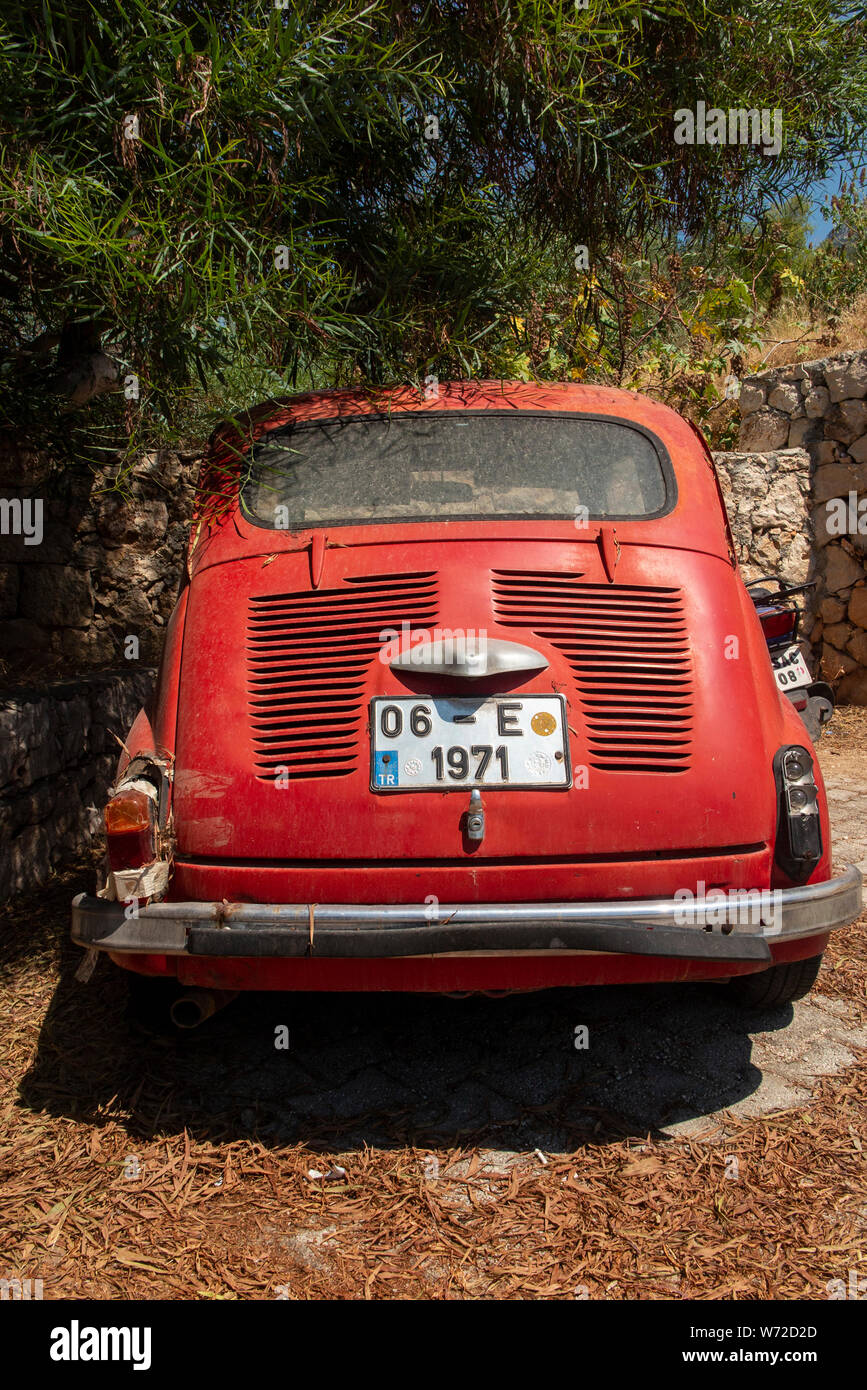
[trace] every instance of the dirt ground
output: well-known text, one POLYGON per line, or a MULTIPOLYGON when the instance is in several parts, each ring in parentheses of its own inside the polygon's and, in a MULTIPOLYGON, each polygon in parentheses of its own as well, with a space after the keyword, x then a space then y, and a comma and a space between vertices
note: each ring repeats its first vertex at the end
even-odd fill
MULTIPOLYGON (((85 863, 33 900, 14 902, 0 916, 0 1277, 42 1278, 45 1298, 386 1298, 825 1299, 830 1282, 867 1274, 864 1071, 867 1048, 867 919, 837 936, 809 1001, 751 1016, 736 1009, 719 986, 659 986, 555 992, 460 1001, 420 996, 247 996, 192 1033, 156 1039, 127 1020, 125 976, 104 960, 86 985, 73 979, 81 954, 68 941, 68 901, 93 881, 85 863), (589 1029, 589 1047, 576 1050, 575 1028, 589 1029), (287 1028, 289 1048, 275 1049, 275 1029, 287 1028)), ((819 747, 835 829, 835 862, 867 864, 867 710, 840 710, 819 747)))

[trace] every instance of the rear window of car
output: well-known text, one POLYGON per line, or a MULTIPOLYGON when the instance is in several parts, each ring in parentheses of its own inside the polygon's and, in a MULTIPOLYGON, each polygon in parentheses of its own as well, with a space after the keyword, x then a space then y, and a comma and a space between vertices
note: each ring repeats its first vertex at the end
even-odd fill
POLYGON ((249 451, 242 468, 241 503, 244 514, 254 523, 278 529, 301 529, 330 523, 478 519, 645 519, 662 515, 674 506, 674 479, 665 450, 650 433, 626 421, 584 415, 485 410, 480 412, 402 413, 302 421, 266 433, 249 451))

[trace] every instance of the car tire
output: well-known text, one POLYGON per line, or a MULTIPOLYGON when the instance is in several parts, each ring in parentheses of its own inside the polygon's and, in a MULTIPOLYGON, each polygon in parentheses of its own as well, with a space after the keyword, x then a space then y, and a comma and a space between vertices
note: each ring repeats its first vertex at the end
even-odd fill
POLYGON ((835 705, 825 697, 817 696, 808 696, 806 709, 800 713, 810 738, 814 745, 818 740, 825 726, 830 720, 834 712, 835 705))
POLYGON ((765 970, 733 979, 729 986, 733 999, 742 1006, 753 1008, 768 1008, 780 1006, 801 999, 809 993, 817 977, 822 960, 822 954, 810 958, 776 965, 765 970))

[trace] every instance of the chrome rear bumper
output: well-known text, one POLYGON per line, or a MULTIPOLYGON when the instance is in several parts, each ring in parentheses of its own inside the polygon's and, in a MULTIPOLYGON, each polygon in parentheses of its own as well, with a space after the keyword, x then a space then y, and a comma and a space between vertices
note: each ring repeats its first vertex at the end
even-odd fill
POLYGON ((439 904, 432 920, 433 907, 423 904, 372 905, 318 904, 232 904, 209 902, 159 902, 140 907, 137 915, 126 918, 124 904, 80 894, 72 904, 72 939, 81 946, 117 953, 234 957, 378 958, 483 951, 509 953, 559 950, 621 953, 726 961, 771 961, 773 943, 820 935, 853 921, 862 909, 862 876, 853 866, 832 880, 771 893, 729 893, 723 901, 663 899, 629 902, 439 904))

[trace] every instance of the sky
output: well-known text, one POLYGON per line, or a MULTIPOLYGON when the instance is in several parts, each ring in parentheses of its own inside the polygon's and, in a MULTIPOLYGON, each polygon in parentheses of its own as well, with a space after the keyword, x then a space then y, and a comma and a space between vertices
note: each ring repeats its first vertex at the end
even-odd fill
POLYGON ((823 204, 829 202, 831 197, 839 191, 840 177, 841 170, 848 170, 848 164, 840 164, 824 181, 817 183, 812 191, 811 201, 812 205, 810 221, 813 244, 818 245, 827 235, 831 228, 831 223, 822 213, 821 209, 823 204))

